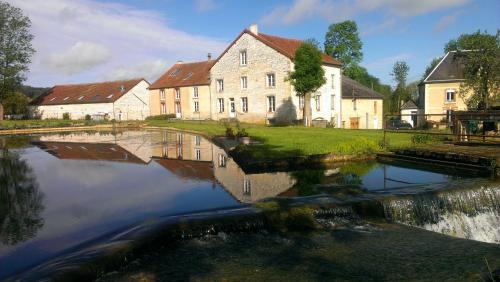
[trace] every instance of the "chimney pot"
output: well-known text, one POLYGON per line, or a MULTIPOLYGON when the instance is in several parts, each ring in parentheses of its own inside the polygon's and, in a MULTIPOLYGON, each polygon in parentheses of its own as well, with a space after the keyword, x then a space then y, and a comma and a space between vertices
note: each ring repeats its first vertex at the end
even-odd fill
POLYGON ((207 54, 207 58, 209 61, 213 58, 212 57, 211 53, 209 53, 207 54))
POLYGON ((258 25, 256 24, 252 24, 249 28, 250 32, 251 32, 256 35, 258 35, 258 25))

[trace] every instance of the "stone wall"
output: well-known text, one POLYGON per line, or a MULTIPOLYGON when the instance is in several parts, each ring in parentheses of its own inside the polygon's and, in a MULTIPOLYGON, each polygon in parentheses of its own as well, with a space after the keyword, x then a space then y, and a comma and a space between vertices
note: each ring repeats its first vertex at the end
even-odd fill
POLYGON ((143 120, 151 114, 150 105, 150 95, 148 89, 149 85, 146 81, 142 81, 134 87, 124 95, 117 100, 114 104, 114 117, 116 120, 120 120, 120 112, 121 114, 121 120, 143 120))

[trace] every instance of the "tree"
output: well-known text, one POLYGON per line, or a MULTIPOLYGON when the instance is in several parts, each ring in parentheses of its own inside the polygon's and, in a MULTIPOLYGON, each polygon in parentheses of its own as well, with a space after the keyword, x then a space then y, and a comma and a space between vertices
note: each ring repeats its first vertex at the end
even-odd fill
POLYGON ((31 22, 29 18, 23 14, 21 9, 14 7, 7 3, 0 1, 0 103, 5 98, 7 94, 18 90, 25 79, 24 73, 28 70, 32 55, 35 51, 32 46, 32 42, 33 36, 30 32, 31 22))
POLYGON ((395 110, 399 113, 400 112, 401 102, 403 97, 407 96, 406 86, 406 82, 409 70, 410 69, 407 63, 403 61, 398 61, 393 65, 393 70, 391 74, 396 82, 397 84, 394 94, 397 98, 398 99, 394 99, 398 102, 397 103, 395 110))
POLYGON ((457 50, 457 59, 463 60, 465 81, 460 86, 459 95, 466 103, 469 109, 488 109, 493 101, 500 101, 500 32, 498 29, 496 35, 492 35, 487 33, 476 32, 471 34, 462 34, 458 39, 452 40, 446 44, 445 50, 457 50))
POLYGON ((345 70, 357 65, 361 62, 363 55, 361 50, 362 48, 362 44, 359 35, 356 22, 350 20, 330 25, 325 37, 325 44, 324 42, 325 53, 339 60, 343 63, 343 69, 345 70))
POLYGON ((19 92, 16 92, 12 93, 8 93, 4 98, 2 103, 4 107, 4 114, 11 115, 25 115, 29 112, 28 111, 29 98, 27 97, 23 94, 19 92))
POLYGON ((310 42, 305 42, 296 50, 294 62, 294 70, 289 74, 288 78, 295 89, 297 96, 302 97, 304 102, 303 113, 304 126, 310 126, 312 117, 311 110, 311 94, 317 91, 320 87, 326 83, 325 75, 322 66, 322 57, 321 52, 315 45, 310 42))

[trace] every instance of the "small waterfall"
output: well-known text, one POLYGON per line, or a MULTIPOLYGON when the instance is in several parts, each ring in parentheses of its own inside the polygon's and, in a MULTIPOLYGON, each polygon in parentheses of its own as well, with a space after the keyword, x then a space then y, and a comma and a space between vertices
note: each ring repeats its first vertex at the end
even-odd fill
POLYGON ((435 192, 419 194, 387 199, 382 202, 386 218, 393 221, 418 227, 452 236, 493 243, 500 243, 500 186, 490 186, 488 187, 482 187, 462 189, 453 189, 435 192))

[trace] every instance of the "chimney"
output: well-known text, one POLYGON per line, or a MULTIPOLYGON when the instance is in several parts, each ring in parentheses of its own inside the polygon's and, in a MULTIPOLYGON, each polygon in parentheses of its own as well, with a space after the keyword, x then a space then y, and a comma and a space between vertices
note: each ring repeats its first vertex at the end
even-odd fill
POLYGON ((178 60, 176 64, 183 64, 183 61, 182 60, 178 60))
POLYGON ((256 35, 258 35, 258 26, 257 24, 253 24, 249 27, 249 31, 256 35))
POLYGON ((211 53, 208 53, 207 55, 207 59, 209 62, 212 58, 212 57, 211 53))

